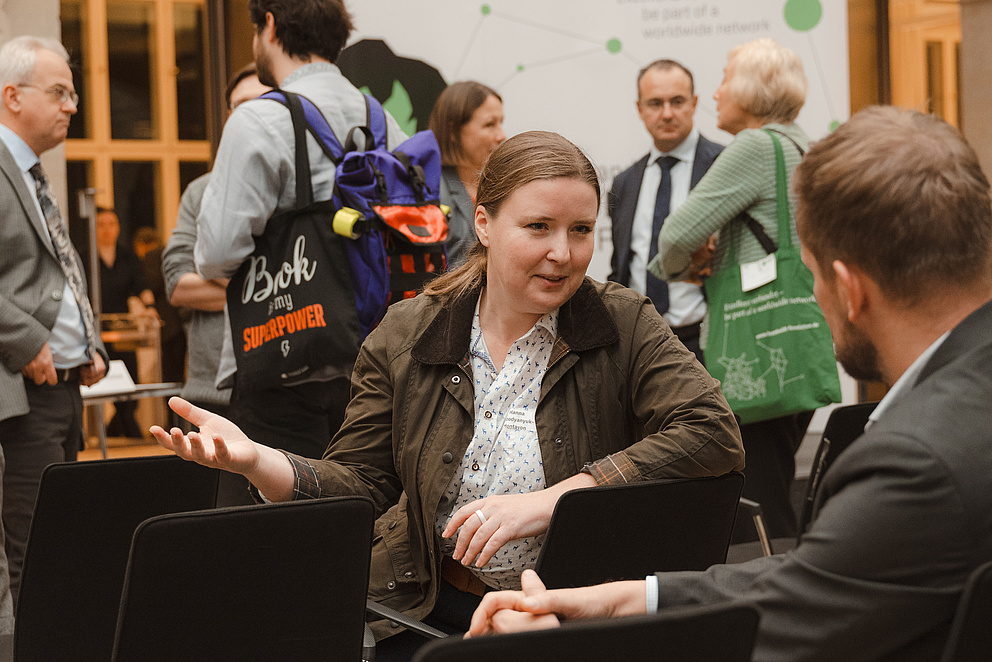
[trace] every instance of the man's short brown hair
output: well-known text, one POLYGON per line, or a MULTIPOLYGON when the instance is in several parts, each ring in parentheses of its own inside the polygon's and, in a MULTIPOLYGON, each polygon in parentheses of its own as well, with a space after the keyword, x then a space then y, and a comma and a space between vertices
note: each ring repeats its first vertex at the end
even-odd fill
POLYGON ((794 185, 798 197, 797 225, 801 240, 826 275, 832 273, 830 266, 835 259, 858 267, 876 282, 886 295, 908 306, 937 295, 949 286, 957 288, 992 284, 992 213, 988 181, 982 171, 976 154, 957 130, 938 117, 891 107, 876 106, 861 111, 809 151, 794 174, 794 185))

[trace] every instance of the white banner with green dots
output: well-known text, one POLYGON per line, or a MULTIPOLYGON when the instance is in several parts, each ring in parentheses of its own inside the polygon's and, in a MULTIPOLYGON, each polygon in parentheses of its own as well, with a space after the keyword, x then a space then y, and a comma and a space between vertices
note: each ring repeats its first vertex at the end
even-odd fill
MULTIPOLYGON (((636 112, 636 75, 643 66, 660 57, 678 60, 693 72, 699 101, 694 121, 703 135, 727 144, 733 137, 717 129, 713 93, 722 79, 727 52, 738 43, 769 36, 800 54, 810 86, 806 103, 797 121, 814 140, 849 115, 847 3, 840 0, 494 0, 348 0, 357 31, 339 63, 347 76, 379 97, 409 133, 426 127, 433 101, 447 83, 469 79, 494 87, 503 98, 507 136, 533 128, 559 132, 586 150, 600 170, 606 192, 613 177, 647 152, 651 140, 636 112)), ((597 250, 589 274, 604 280, 609 270, 610 245, 608 219, 602 218, 597 229, 597 250)))

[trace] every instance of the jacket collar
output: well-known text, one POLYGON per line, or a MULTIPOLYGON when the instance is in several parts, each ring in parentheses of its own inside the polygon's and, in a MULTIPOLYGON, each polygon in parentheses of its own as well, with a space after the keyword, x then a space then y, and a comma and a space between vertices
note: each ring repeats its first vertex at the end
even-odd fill
MULTIPOLYGON (((575 294, 559 309, 557 347, 564 344, 564 350, 581 351, 614 344, 619 341, 619 332, 613 319, 592 282, 586 277, 575 294)), ((435 365, 442 364, 458 364, 466 354, 470 343, 472 321, 476 302, 481 293, 480 287, 442 307, 415 344, 412 350, 413 358, 422 363, 435 365)))

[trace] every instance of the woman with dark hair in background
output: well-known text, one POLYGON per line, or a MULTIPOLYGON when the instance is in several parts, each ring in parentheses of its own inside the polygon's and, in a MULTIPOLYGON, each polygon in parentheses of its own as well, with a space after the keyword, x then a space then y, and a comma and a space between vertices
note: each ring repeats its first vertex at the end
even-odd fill
MULTIPOLYGON (((574 488, 668 477, 720 475, 744 466, 736 422, 718 386, 671 332, 648 298, 614 283, 601 284, 584 277, 592 255, 600 192, 596 171, 581 150, 555 133, 529 132, 508 139, 491 154, 480 176, 474 226, 479 239, 463 265, 431 282, 420 296, 393 304, 362 346, 352 378, 352 396, 343 425, 321 460, 309 460, 254 443, 230 422, 177 398, 169 406, 201 428, 185 437, 180 429, 151 428, 158 442, 184 458, 244 475, 267 499, 275 501, 352 494, 371 496, 377 507, 369 597, 448 631, 465 631, 484 591, 497 587, 518 587, 522 569, 534 566, 558 496, 574 488)), ((377 660, 406 655, 424 640, 405 633, 377 648, 377 660)), ((381 621, 372 626, 381 639, 397 632, 381 621)))
POLYGON ((447 249, 448 267, 451 271, 461 264, 476 241, 474 226, 474 214, 479 172, 491 152, 507 138, 503 130, 503 107, 501 97, 491 88, 474 81, 455 82, 445 89, 436 101, 430 117, 430 127, 439 142, 442 159, 442 171, 440 201, 450 207, 447 249))

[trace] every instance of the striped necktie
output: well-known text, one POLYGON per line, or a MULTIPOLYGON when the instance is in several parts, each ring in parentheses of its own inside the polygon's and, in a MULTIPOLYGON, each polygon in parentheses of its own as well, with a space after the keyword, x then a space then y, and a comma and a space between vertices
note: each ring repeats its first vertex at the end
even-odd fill
POLYGON ((81 262, 71 244, 68 232, 57 205, 51 196, 48 178, 39 161, 28 170, 35 180, 37 196, 51 236, 53 247, 75 298, 83 321, 87 342, 87 356, 92 359, 96 348, 94 315, 90 304, 82 274, 81 262))

